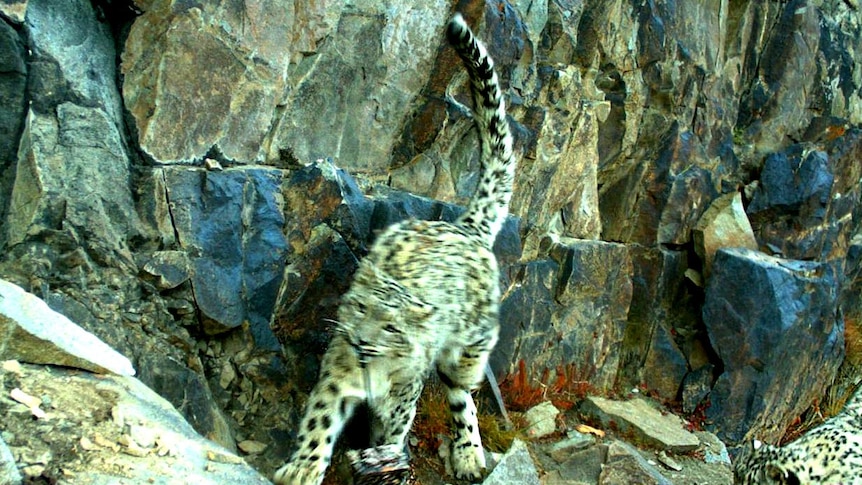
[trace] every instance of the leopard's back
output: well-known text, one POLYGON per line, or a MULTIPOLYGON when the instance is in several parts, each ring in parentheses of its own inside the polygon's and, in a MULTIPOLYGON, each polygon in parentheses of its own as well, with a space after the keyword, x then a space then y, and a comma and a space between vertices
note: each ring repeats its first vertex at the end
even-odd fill
POLYGON ((443 349, 464 347, 479 338, 496 339, 497 331, 496 313, 499 305, 498 266, 494 255, 481 238, 455 224, 442 221, 424 221, 408 220, 390 227, 380 234, 368 256, 361 262, 353 284, 339 307, 338 330, 361 351, 398 359, 396 365, 421 379, 430 371, 443 349), (357 314, 362 308, 369 309, 375 306, 368 302, 393 305, 393 300, 398 306, 392 310, 412 318, 381 317, 370 319, 357 314), (380 280, 388 280, 394 290, 385 296, 381 294, 380 280))
POLYGON ((782 447, 777 447, 756 442, 748 448, 738 460, 735 467, 737 483, 746 484, 829 484, 862 485, 862 390, 859 390, 841 412, 796 440, 782 447))

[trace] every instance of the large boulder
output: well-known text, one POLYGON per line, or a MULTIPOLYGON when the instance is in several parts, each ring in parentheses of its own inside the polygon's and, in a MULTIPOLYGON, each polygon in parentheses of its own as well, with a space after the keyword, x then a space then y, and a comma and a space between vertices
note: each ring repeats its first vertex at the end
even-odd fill
POLYGON ((844 324, 836 314, 838 276, 833 266, 821 263, 782 259, 745 249, 720 249, 715 258, 712 275, 707 284, 703 318, 711 342, 723 365, 723 371, 711 392, 707 418, 718 435, 730 443, 736 444, 755 437, 768 441, 778 441, 793 420, 822 394, 833 378, 844 353, 844 324))
POLYGON ((568 380, 587 382, 599 392, 607 392, 613 388, 619 366, 628 310, 632 297, 632 264, 626 246, 596 241, 564 239, 549 243, 547 249, 550 259, 526 263, 513 277, 514 281, 501 302, 501 338, 492 358, 492 366, 498 375, 512 374, 516 362, 523 360, 530 376, 537 378, 547 370, 565 370, 568 380))
POLYGON ((172 208, 172 220, 180 248, 189 255, 189 273, 195 304, 200 309, 204 333, 215 334, 238 327, 247 321, 259 346, 264 349, 277 350, 279 345, 270 329, 270 321, 283 275, 287 244, 283 234, 284 222, 281 186, 283 172, 274 169, 242 167, 220 171, 178 167, 163 168, 167 196, 172 208))

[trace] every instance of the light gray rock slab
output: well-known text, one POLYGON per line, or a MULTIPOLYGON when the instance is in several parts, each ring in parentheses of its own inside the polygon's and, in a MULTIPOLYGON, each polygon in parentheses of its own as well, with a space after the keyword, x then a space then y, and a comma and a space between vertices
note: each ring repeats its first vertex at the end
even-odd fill
POLYGON ((695 450, 700 444, 699 439, 692 433, 684 429, 683 422, 679 417, 671 414, 664 414, 652 406, 645 400, 638 398, 627 401, 616 401, 599 397, 590 396, 585 401, 582 407, 584 412, 608 426, 612 420, 623 433, 631 432, 635 440, 645 445, 678 453, 695 450))
POLYGON ((79 368, 98 373, 112 373, 122 375, 135 375, 135 370, 130 361, 98 338, 83 329, 63 315, 52 310, 44 301, 9 282, 0 279, 0 359, 12 359, 35 364, 46 364, 79 368))

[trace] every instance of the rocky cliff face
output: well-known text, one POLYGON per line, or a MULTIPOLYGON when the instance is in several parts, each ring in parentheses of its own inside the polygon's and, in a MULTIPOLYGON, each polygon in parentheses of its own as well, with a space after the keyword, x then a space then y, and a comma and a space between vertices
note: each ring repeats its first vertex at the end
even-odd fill
POLYGON ((313 383, 338 300, 378 229, 403 217, 452 218, 476 185, 477 151, 459 65, 442 41, 442 27, 454 9, 461 10, 487 41, 502 74, 521 157, 510 223, 497 243, 505 288, 502 340, 492 362, 499 378, 514 371, 520 359, 533 374, 564 367, 601 394, 640 385, 690 411, 705 406, 709 425, 731 444, 750 438, 778 439, 797 416, 823 395, 837 374, 842 388, 859 379, 859 356, 845 349, 845 337, 859 339, 859 238, 862 72, 855 61, 861 40, 859 5, 854 1, 690 1, 332 2, 301 1, 179 2, 164 0, 5 0, 0 12, 0 276, 21 285, 132 359, 141 379, 173 403, 199 431, 228 447, 247 438, 272 445, 254 460, 265 471, 287 454, 303 396, 313 383))

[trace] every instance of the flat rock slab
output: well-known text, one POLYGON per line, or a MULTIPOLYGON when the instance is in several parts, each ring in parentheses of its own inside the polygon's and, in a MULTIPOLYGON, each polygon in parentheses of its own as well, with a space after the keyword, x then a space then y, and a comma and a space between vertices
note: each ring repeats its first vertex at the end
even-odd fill
POLYGON ((96 337, 83 329, 63 315, 52 310, 44 301, 9 282, 0 279, 0 359, 12 359, 35 364, 45 364, 78 368, 101 374, 111 373, 130 376, 135 374, 135 370, 128 359, 96 337))
POLYGON ((644 445, 677 453, 691 451, 699 448, 700 440, 694 434, 684 429, 682 420, 677 416, 670 414, 663 414, 652 406, 645 400, 638 398, 628 401, 616 401, 592 396, 587 398, 581 406, 581 410, 590 417, 601 422, 603 426, 610 427, 612 422, 621 433, 631 433, 634 440, 644 445))

